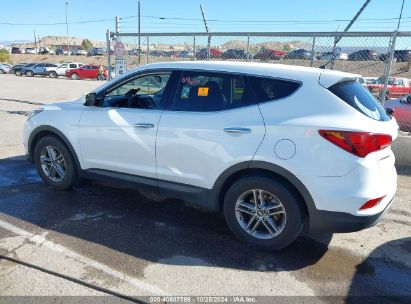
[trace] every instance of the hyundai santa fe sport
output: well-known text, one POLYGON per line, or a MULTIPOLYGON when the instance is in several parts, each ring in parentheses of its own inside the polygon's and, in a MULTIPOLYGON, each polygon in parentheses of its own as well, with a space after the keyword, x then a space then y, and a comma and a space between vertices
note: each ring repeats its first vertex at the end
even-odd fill
POLYGON ((120 78, 109 82, 76 101, 52 104, 33 111, 26 122, 24 134, 26 152, 46 184, 58 190, 70 189, 79 177, 102 179, 134 185, 186 201, 209 210, 223 213, 229 228, 238 239, 263 249, 277 250, 288 246, 304 231, 353 232, 374 225, 388 209, 396 193, 397 177, 391 143, 397 136, 398 126, 394 118, 387 114, 371 94, 355 80, 358 75, 320 69, 258 63, 208 62, 176 62, 145 65, 128 72, 120 78))

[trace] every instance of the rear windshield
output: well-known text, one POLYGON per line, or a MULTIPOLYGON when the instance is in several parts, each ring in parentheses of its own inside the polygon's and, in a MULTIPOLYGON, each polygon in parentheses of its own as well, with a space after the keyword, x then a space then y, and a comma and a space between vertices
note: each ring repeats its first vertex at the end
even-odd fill
POLYGON ((354 108, 360 112, 373 119, 381 121, 387 121, 391 119, 384 109, 374 97, 370 92, 357 82, 353 81, 344 82, 338 83, 330 87, 329 90, 341 99, 354 108))

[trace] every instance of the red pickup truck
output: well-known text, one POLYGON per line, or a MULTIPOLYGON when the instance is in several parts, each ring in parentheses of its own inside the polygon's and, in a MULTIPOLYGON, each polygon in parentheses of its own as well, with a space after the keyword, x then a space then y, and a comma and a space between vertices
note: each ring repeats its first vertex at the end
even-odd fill
MULTIPOLYGON (((390 77, 388 81, 387 91, 386 98, 389 99, 395 98, 399 98, 406 95, 411 93, 411 86, 410 81, 406 78, 390 77)), ((384 82, 385 78, 381 77, 376 80, 375 83, 369 84, 368 83, 367 87, 372 94, 379 96, 382 92, 384 86, 384 82)))

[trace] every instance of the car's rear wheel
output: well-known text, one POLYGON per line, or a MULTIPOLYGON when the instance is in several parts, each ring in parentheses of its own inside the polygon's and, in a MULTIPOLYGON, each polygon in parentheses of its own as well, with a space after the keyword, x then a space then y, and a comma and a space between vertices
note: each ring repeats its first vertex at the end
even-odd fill
POLYGON ((46 136, 39 140, 35 147, 34 154, 34 162, 39 174, 45 183, 58 190, 66 190, 71 188, 77 180, 77 175, 76 166, 73 157, 63 142, 56 138, 51 136, 46 136))
POLYGON ((33 77, 34 75, 33 71, 29 70, 25 72, 25 75, 29 77, 33 77))
POLYGON ((71 76, 71 79, 74 80, 78 80, 79 79, 79 75, 77 73, 73 73, 71 76))
POLYGON ((16 71, 14 72, 16 76, 21 76, 21 72, 20 71, 16 71))
POLYGON ((49 71, 49 77, 52 78, 57 78, 57 73, 55 71, 51 71, 50 73, 49 71))
POLYGON ((302 231, 304 219, 304 214, 302 206, 297 194, 291 191, 289 186, 279 180, 268 177, 251 176, 239 179, 229 187, 224 200, 224 215, 227 223, 230 229, 238 239, 254 246, 267 250, 279 250, 286 247, 296 240, 302 231))

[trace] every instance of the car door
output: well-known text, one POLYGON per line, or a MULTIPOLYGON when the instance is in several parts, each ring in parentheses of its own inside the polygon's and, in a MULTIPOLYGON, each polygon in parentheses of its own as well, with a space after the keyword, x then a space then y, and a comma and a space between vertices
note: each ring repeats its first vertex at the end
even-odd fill
POLYGON ((250 88, 247 84, 247 79, 240 75, 192 71, 187 71, 182 73, 179 80, 174 102, 169 111, 164 111, 159 124, 156 149, 157 157, 157 174, 160 187, 169 183, 186 184, 203 188, 211 189, 216 179, 224 170, 237 163, 248 163, 252 158, 264 136, 265 129, 262 117, 258 105, 253 102, 254 98, 250 88))
POLYGON ((46 64, 42 63, 38 64, 33 67, 33 73, 36 75, 44 74, 46 69, 46 64))
POLYGON ((100 102, 99 106, 88 107, 84 110, 79 123, 79 139, 80 143, 83 169, 93 169, 124 173, 149 178, 156 178, 155 143, 158 123, 163 110, 166 87, 170 84, 171 71, 160 71, 158 72, 147 72, 137 75, 119 84, 115 83, 103 91, 96 93, 100 102))
POLYGON ((65 76, 65 73, 68 67, 68 64, 61 64, 56 70, 57 75, 61 76, 65 76))

